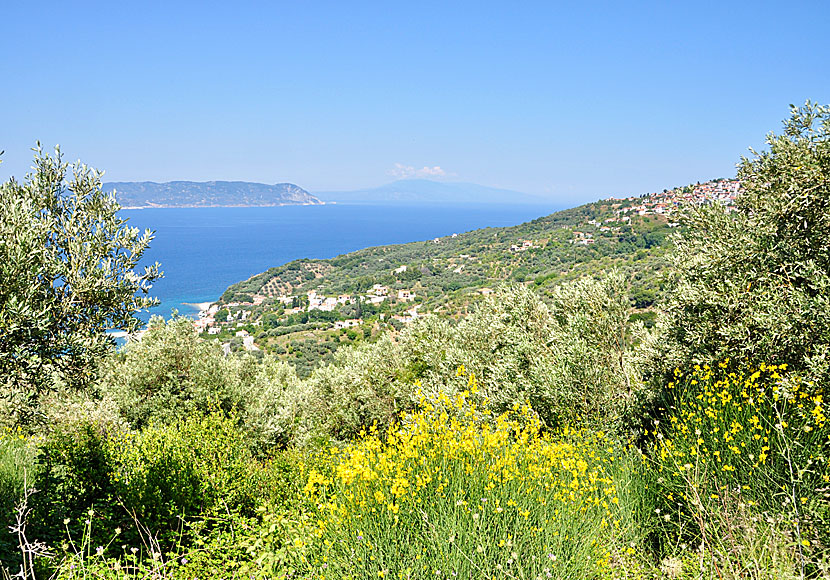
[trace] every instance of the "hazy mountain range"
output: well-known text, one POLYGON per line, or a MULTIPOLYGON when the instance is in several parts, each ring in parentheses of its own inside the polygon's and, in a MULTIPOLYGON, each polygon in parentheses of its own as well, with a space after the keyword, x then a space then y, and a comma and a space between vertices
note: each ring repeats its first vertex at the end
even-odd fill
POLYGON ((141 208, 146 207, 210 207, 304 205, 316 205, 322 203, 318 198, 296 185, 289 183, 267 184, 236 181, 211 181, 207 182, 174 181, 165 183, 147 182, 112 182, 104 184, 104 190, 109 191, 115 190, 118 203, 123 207, 141 208))
POLYGON ((456 182, 440 182, 422 179, 408 179, 393 182, 379 187, 348 191, 322 191, 314 194, 325 202, 352 203, 516 203, 539 204, 546 203, 545 199, 532 195, 515 191, 484 186, 472 183, 456 182))
POLYGON ((211 181, 207 182, 177 181, 160 183, 154 182, 110 182, 103 185, 106 191, 116 190, 116 197, 121 206, 129 208, 162 207, 224 207, 245 206, 314 205, 328 202, 366 204, 428 204, 499 203, 522 204, 543 204, 546 200, 536 196, 515 191, 484 186, 472 183, 454 182, 440 182, 422 179, 409 179, 396 181, 379 187, 347 191, 329 191, 312 194, 299 186, 289 183, 267 184, 237 181, 211 181))

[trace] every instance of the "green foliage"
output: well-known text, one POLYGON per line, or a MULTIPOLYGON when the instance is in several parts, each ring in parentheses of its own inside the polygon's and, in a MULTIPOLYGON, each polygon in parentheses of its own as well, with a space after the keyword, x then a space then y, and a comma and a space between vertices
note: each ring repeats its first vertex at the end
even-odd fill
POLYGON ((58 377, 63 383, 82 386, 88 384, 97 362, 114 344, 103 332, 111 327, 135 331, 140 323, 134 316, 136 310, 152 305, 153 301, 145 296, 152 282, 160 276, 157 264, 138 274, 134 269, 151 239, 150 231, 141 234, 116 215, 119 208, 112 195, 102 192, 100 173, 83 165, 68 166, 57 152, 53 158, 37 147, 34 170, 21 185, 13 179, 0 186, 0 314, 0 390, 17 422, 28 422, 38 412, 37 399, 40 393, 53 387, 58 377))
POLYGON ((308 379, 315 401, 312 411, 325 432, 336 438, 350 438, 374 422, 386 426, 402 411, 412 409, 418 379, 437 391, 452 396, 458 386, 450 379, 461 364, 476 376, 482 396, 488 398, 497 412, 528 399, 548 425, 616 420, 625 404, 636 360, 628 330, 628 300, 623 276, 614 272, 601 280, 585 280, 556 289, 550 308, 525 286, 503 287, 457 325, 431 316, 405 328, 394 341, 387 335, 374 344, 336 352, 334 364, 319 369, 308 379))
POLYGON ((133 341, 127 344, 121 358, 112 360, 103 379, 120 405, 123 414, 136 428, 153 422, 172 423, 195 412, 206 413, 214 407, 227 412, 238 410, 242 397, 231 361, 224 357, 218 344, 199 339, 190 319, 175 317, 166 323, 159 317, 153 317, 140 341, 133 341))
POLYGON ((575 282, 563 285, 554 290, 551 311, 555 323, 549 342, 555 364, 549 387, 557 393, 548 404, 560 411, 567 409, 564 416, 568 421, 589 420, 616 421, 632 393, 632 383, 638 375, 637 354, 632 348, 629 321, 628 281, 620 271, 612 271, 598 280, 584 278, 575 282))
POLYGON ((685 373, 678 370, 668 388, 667 404, 672 413, 656 427, 652 464, 657 476, 652 483, 658 495, 654 508, 661 521, 661 540, 665 547, 682 540, 691 545, 706 545, 723 568, 747 567, 748 554, 735 549, 736 535, 745 534, 746 548, 753 544, 776 544, 790 554, 786 561, 793 570, 795 562, 815 571, 830 549, 830 502, 824 492, 830 484, 830 424, 826 421, 830 409, 824 400, 824 387, 803 382, 782 367, 762 365, 756 370, 731 370, 726 362, 713 369, 703 366, 685 373), (754 537, 743 527, 756 527, 758 534, 754 537))
POLYGON ((252 457, 243 431, 238 428, 236 420, 219 414, 211 414, 204 417, 192 417, 172 427, 151 426, 136 436, 127 435, 111 440, 112 451, 118 458, 116 482, 118 497, 129 510, 134 511, 139 521, 151 529, 173 531, 181 526, 180 518, 220 514, 228 509, 251 515, 256 502, 255 485, 249 474, 252 457))
POLYGON ((712 362, 729 357, 746 362, 755 361, 783 362, 817 380, 830 378, 830 246, 827 242, 830 215, 830 108, 809 103, 793 110, 782 135, 770 134, 767 139, 769 150, 742 160, 739 171, 745 191, 737 200, 737 212, 729 213, 719 205, 690 210, 687 220, 688 228, 678 239, 674 260, 680 274, 668 305, 667 342, 660 356, 665 370, 692 362, 712 362))
POLYGON ((84 522, 91 517, 87 512, 93 509, 103 520, 121 522, 121 513, 116 501, 116 489, 114 479, 117 458, 112 455, 109 443, 109 434, 103 425, 81 420, 77 423, 65 425, 51 433, 39 448, 36 460, 38 468, 33 486, 38 492, 33 496, 35 533, 40 537, 54 542, 64 537, 64 528, 77 535, 83 534, 84 522))
POLYGON ((154 317, 140 341, 128 343, 122 354, 109 360, 103 382, 103 390, 115 398, 123 414, 136 429, 152 424, 171 424, 194 414, 206 415, 218 410, 229 416, 238 416, 247 432, 250 447, 262 451, 273 446, 284 446, 304 428, 304 415, 299 406, 306 395, 294 372, 287 364, 268 359, 258 362, 250 355, 224 357, 218 343, 199 339, 189 319, 176 317, 165 323, 160 317, 154 317))
POLYGON ((35 533, 40 537, 56 541, 69 538, 78 538, 87 533, 87 520, 95 520, 93 541, 100 543, 117 527, 123 529, 128 540, 137 541, 134 518, 168 544, 188 530, 183 527, 186 520, 218 516, 229 511, 252 515, 260 494, 256 468, 245 432, 239 428, 237 420, 215 413, 202 417, 194 416, 170 426, 152 425, 139 432, 107 430, 104 426, 86 421, 64 426, 50 434, 39 450, 37 476, 33 484, 38 493, 33 496, 35 533))

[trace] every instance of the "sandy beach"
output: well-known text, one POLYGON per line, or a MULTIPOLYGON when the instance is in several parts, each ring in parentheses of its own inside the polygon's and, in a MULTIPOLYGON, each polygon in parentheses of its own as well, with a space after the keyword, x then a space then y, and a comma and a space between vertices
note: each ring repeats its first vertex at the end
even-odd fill
POLYGON ((216 302, 210 301, 209 302, 193 303, 181 303, 190 306, 196 307, 197 308, 201 311, 205 311, 209 309, 211 305, 215 303, 216 302))

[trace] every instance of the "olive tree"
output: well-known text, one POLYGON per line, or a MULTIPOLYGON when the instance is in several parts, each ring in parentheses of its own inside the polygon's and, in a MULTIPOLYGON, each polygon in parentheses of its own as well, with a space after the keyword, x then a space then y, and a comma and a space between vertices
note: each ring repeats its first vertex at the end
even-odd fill
POLYGON ((814 379, 827 376, 830 349, 830 107, 807 102, 803 107, 792 107, 791 118, 785 121, 783 134, 767 136, 768 149, 742 159, 737 173, 743 188, 733 212, 717 204, 690 210, 686 219, 687 231, 678 238, 674 258, 678 276, 665 322, 667 343, 659 357, 669 369, 674 365, 727 359, 752 364, 785 362, 814 379))
POLYGON ((0 186, 0 363, 0 387, 7 412, 19 421, 31 417, 40 395, 60 383, 71 386, 88 385, 97 361, 115 344, 105 331, 109 329, 137 330, 140 323, 135 312, 157 303, 146 295, 153 282, 162 275, 157 264, 136 272, 137 264, 153 236, 149 230, 141 234, 117 214, 119 207, 113 195, 102 190, 101 173, 80 163, 70 165, 63 162, 59 149, 52 155, 44 153, 38 143, 33 168, 21 184, 13 178, 0 186))

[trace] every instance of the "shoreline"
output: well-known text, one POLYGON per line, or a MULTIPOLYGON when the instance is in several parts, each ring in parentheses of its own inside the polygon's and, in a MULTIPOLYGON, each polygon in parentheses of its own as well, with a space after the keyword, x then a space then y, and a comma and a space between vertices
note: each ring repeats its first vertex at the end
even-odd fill
POLYGON ((208 301, 204 302, 193 303, 187 302, 181 302, 181 304, 198 308, 200 312, 205 311, 209 309, 211 305, 217 303, 217 301, 208 301))
POLYGON ((201 204, 197 205, 154 205, 132 206, 121 206, 120 210, 164 209, 183 209, 206 208, 252 208, 275 207, 302 206, 311 206, 332 205, 334 202, 324 202, 314 203, 310 202, 308 203, 287 203, 260 205, 205 205, 201 204))

